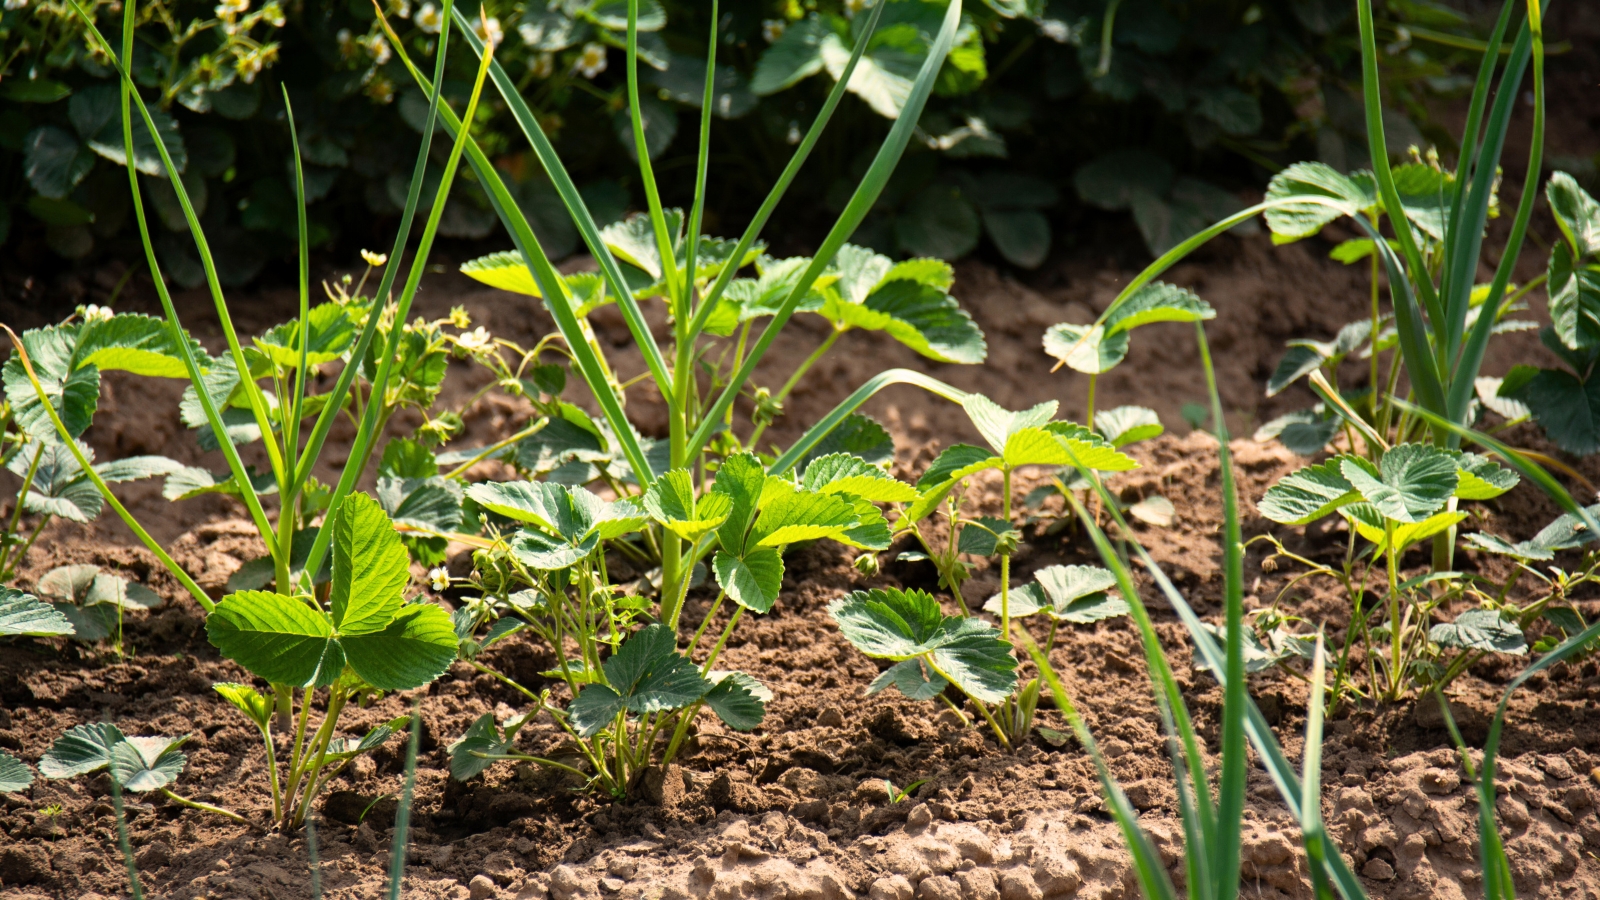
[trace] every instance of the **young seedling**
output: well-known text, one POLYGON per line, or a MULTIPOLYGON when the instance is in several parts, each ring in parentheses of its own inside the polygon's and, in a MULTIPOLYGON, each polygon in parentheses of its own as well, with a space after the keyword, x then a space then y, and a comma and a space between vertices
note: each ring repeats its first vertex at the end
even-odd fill
POLYGON ((124 653, 123 632, 123 614, 126 609, 148 610, 158 607, 163 603, 162 598, 148 587, 117 575, 102 573, 96 565, 71 565, 52 569, 39 578, 35 590, 72 624, 74 637, 87 643, 96 643, 114 635, 113 648, 119 656, 124 653))
POLYGON ((109 723, 74 726, 55 741, 39 762, 39 772, 49 779, 66 779, 107 769, 117 789, 141 793, 154 792, 179 805, 216 815, 254 827, 250 821, 229 810, 181 796, 169 787, 178 780, 188 759, 179 748, 188 737, 127 737, 115 726, 109 723))

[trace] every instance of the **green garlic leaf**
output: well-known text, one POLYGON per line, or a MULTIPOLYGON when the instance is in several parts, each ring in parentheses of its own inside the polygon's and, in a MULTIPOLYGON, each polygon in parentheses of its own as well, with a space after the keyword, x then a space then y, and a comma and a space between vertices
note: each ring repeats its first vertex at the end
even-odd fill
POLYGON ((713 565, 718 584, 737 604, 757 613, 769 612, 780 593, 784 570, 780 552, 772 547, 750 550, 744 557, 735 557, 719 549, 715 555, 713 565))
POLYGON ((268 727, 274 711, 274 703, 251 686, 237 683, 216 683, 211 686, 215 691, 264 731, 268 727))
POLYGON ((1406 523, 1418 523, 1441 509, 1457 488, 1459 481, 1455 462, 1448 453, 1431 445, 1408 443, 1395 446, 1385 452, 1377 467, 1358 457, 1341 457, 1340 471, 1353 488, 1385 517, 1406 523))
POLYGON ((1128 444, 1152 439, 1164 433, 1164 428, 1154 410, 1138 406, 1122 406, 1097 412, 1094 417, 1095 430, 1116 449, 1128 444))
POLYGON ((240 591, 224 597, 206 620, 208 639, 223 655, 271 683, 301 687, 330 686, 344 668, 345 657, 326 614, 314 609, 304 600, 264 591, 240 591))
POLYGON ((715 684, 701 699, 724 723, 738 731, 749 731, 759 726, 764 717, 766 703, 772 699, 771 691, 754 678, 743 672, 711 672, 708 679, 715 684))
POLYGON ((1088 374, 1101 374, 1120 364, 1128 352, 1129 336, 1127 331, 1109 335, 1104 327, 1061 323, 1050 327, 1044 335, 1043 344, 1045 352, 1076 371, 1088 374))
POLYGON ((857 456, 845 453, 836 453, 813 459, 806 464, 801 484, 805 490, 822 493, 846 493, 874 502, 914 502, 920 495, 917 490, 857 456))
POLYGON ((1355 216, 1377 205, 1377 199, 1373 193, 1325 163, 1303 162, 1291 166, 1272 177, 1267 192, 1267 201, 1303 199, 1264 213, 1275 243, 1285 243, 1315 235, 1324 225, 1342 216, 1355 216))
POLYGON ((381 690, 406 690, 429 684, 444 673, 456 658, 458 642, 450 616, 440 607, 424 601, 403 607, 390 623, 380 631, 341 636, 340 642, 350 668, 368 684, 381 690))
POLYGON ((145 792, 165 787, 175 781, 186 763, 186 755, 177 749, 188 737, 184 736, 174 739, 159 737, 128 737, 113 745, 109 766, 111 774, 124 789, 135 792, 145 792))
POLYGON ((1343 473, 1343 461, 1348 457, 1336 457, 1319 464, 1305 467, 1281 479, 1266 492, 1258 507, 1261 514, 1272 521, 1289 525, 1303 525, 1317 520, 1337 509, 1360 500, 1361 496, 1343 473))
POLYGON ((63 779, 99 770, 111 763, 113 748, 124 740, 124 735, 116 726, 103 722, 75 726, 58 738, 40 759, 38 766, 40 773, 50 779, 63 779))
POLYGON ((74 634, 74 627, 63 613, 32 595, 10 587, 0 587, 0 636, 32 636, 39 637, 74 634))
POLYGON ((20 792, 28 788, 32 783, 34 779, 32 771, 18 759, 4 752, 0 752, 0 793, 20 792))
POLYGON ((914 658, 896 663, 881 673, 868 687, 866 693, 870 696, 893 686, 910 700, 933 700, 950 684, 944 677, 927 669, 926 665, 922 660, 914 658))
POLYGON ((918 590, 881 589, 863 592, 859 590, 830 604, 829 610, 847 640, 869 656, 900 661, 920 657, 973 698, 988 703, 1000 702, 1014 690, 1016 661, 996 628, 977 619, 944 615, 937 602, 930 594, 918 590))
POLYGON ((712 687, 693 663, 676 651, 676 636, 665 625, 657 624, 647 627, 629 637, 618 651, 603 663, 607 684, 592 684, 582 689, 567 708, 571 723, 581 737, 591 737, 612 724, 617 716, 625 711, 641 714, 684 708, 703 698, 712 687))
POLYGON ((1472 609, 1459 614, 1454 622, 1435 625, 1429 630, 1429 640, 1444 647, 1523 655, 1527 653, 1527 643, 1524 634, 1514 621, 1507 618, 1500 611, 1484 609, 1472 609))

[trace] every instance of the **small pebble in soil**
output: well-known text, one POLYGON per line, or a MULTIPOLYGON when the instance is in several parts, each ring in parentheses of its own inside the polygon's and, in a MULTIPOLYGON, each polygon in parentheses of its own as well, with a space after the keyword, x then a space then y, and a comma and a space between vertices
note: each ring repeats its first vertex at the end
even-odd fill
POLYGON ((496 895, 497 889, 494 881, 484 874, 478 874, 469 881, 468 888, 471 900, 488 900, 496 895))
POLYGON ((870 900, 912 900, 914 893, 911 883, 902 875, 897 874, 880 878, 871 885, 869 892, 870 900))

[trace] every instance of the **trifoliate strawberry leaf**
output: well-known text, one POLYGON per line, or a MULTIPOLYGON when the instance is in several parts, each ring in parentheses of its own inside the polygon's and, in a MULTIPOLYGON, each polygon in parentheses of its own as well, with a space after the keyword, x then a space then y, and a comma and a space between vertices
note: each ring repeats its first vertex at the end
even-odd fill
POLYGON ((692 475, 688 470, 682 468, 669 471, 658 477, 644 494, 643 505, 653 519, 684 540, 693 541, 715 529, 727 520, 733 508, 733 499, 728 494, 712 491, 696 499, 692 475))
POLYGON ((1159 322, 1197 322, 1215 318, 1216 311, 1191 290, 1158 281, 1144 285, 1107 316, 1103 326, 1108 337, 1131 331, 1143 325, 1159 322))
POLYGON ((125 740, 123 733, 114 725, 102 722, 75 726, 58 738, 40 759, 38 766, 40 773, 50 779, 63 779, 96 771, 111 764, 114 747, 125 740))
POLYGON ((981 394, 969 394, 962 404, 972 423, 996 453, 1003 453, 1010 435, 1027 428, 1037 428, 1050 422, 1058 407, 1057 401, 1048 401, 1021 411, 1007 410, 981 394))
POLYGON ((1094 418, 1095 430, 1116 449, 1128 444, 1152 439, 1164 433, 1164 428, 1154 410, 1138 406, 1121 406, 1115 408, 1096 412, 1094 418))
POLYGON ((1526 655, 1528 648, 1524 634, 1516 623, 1497 610, 1473 609, 1460 613, 1454 622, 1435 625, 1428 632, 1429 641, 1444 647, 1521 655, 1526 655))
POLYGON ((1281 479, 1268 490, 1259 504, 1259 510, 1264 517, 1281 524, 1302 525, 1315 521, 1341 507, 1361 500, 1361 495, 1344 475, 1342 464, 1346 457, 1336 457, 1319 464, 1305 467, 1281 479))
POLYGON ((0 752, 0 793, 20 792, 28 788, 34 780, 32 771, 18 759, 4 752, 0 752))
POLYGON ((852 503, 856 518, 856 523, 841 533, 831 538, 837 542, 860 549, 877 551, 887 549, 894 538, 882 513, 870 500, 854 495, 842 495, 852 503))
POLYGON ((693 663, 676 650, 676 637, 667 626, 656 624, 647 627, 629 637, 618 651, 603 664, 607 684, 592 684, 582 689, 568 707, 570 722, 581 737, 591 737, 613 723, 624 711, 642 714, 684 708, 703 698, 712 687, 693 663))
POLYGON ((74 634, 74 627, 66 616, 49 604, 41 601, 35 596, 10 587, 0 587, 0 636, 32 636, 39 637, 74 634))
POLYGON ((344 668, 345 658, 327 615, 313 608, 307 600, 264 591, 240 591, 223 598, 206 620, 208 638, 224 657, 234 660, 254 674, 272 683, 303 687, 331 685, 344 668))
MULTIPOLYGON (((78 437, 87 429, 97 408, 100 386, 100 370, 91 364, 72 369, 71 358, 77 342, 78 330, 72 326, 54 326, 24 332, 21 338, 44 394, 72 437, 78 437)), ((59 441, 54 425, 22 365, 20 354, 13 353, 0 370, 0 377, 17 426, 32 437, 48 444, 59 441)))
POLYGON ((456 658, 458 641, 450 616, 441 608, 430 603, 416 603, 403 607, 381 631, 344 635, 339 639, 349 667, 368 684, 381 690, 409 690, 430 683, 444 673, 456 658))
MULTIPOLYGON (((314 307, 310 310, 305 334, 307 363, 311 366, 320 366, 338 359, 347 352, 354 343, 357 329, 348 309, 339 303, 327 302, 314 307)), ((285 368, 295 368, 300 364, 302 329, 298 318, 273 328, 254 340, 255 346, 268 356, 274 365, 285 368)))
POLYGON ((916 489, 894 478, 881 469, 856 456, 844 453, 837 453, 815 459, 806 465, 801 481, 804 490, 822 493, 839 493, 850 494, 874 502, 914 502, 919 495, 916 489))
MULTIPOLYGON (((1553 560, 1555 552, 1575 548, 1594 541, 1597 536, 1587 528, 1580 518, 1570 513, 1566 513, 1554 520, 1531 539, 1513 544, 1502 538, 1482 532, 1465 535, 1465 540, 1468 545, 1487 552, 1510 556, 1524 560, 1553 560)), ((1586 509, 1591 516, 1600 515, 1600 503, 1586 509)))
POLYGON ((1324 225, 1342 216, 1354 216, 1377 205, 1375 194, 1326 164, 1318 162, 1306 162, 1293 165, 1275 175, 1270 182, 1267 192, 1267 201, 1293 201, 1269 210, 1264 214, 1275 243, 1287 243, 1317 234, 1324 225))
POLYGON ((1341 458, 1340 471, 1355 490, 1386 517, 1405 523, 1420 522, 1439 510, 1456 490, 1459 482, 1455 462, 1447 452, 1430 445, 1410 443, 1395 446, 1386 451, 1376 467, 1360 457, 1341 458))
POLYGON ((1043 344, 1046 353, 1076 371, 1088 374, 1101 374, 1115 367, 1126 357, 1129 346, 1129 334, 1125 331, 1109 335, 1103 326, 1062 323, 1052 326, 1044 333, 1043 344))
POLYGON ((511 551, 523 564, 539 571, 555 571, 573 566, 585 558, 599 546, 598 534, 588 533, 574 541, 553 535, 541 530, 530 528, 519 531, 511 541, 511 551))
POLYGON ((869 656, 901 661, 920 657, 970 696, 982 702, 995 703, 1010 695, 1015 687, 1016 661, 996 628, 975 618, 944 615, 936 600, 926 592, 882 589, 853 593, 828 605, 845 638, 869 656))
POLYGON ((126 791, 147 792, 165 787, 176 780, 187 761, 186 755, 177 749, 188 737, 172 739, 163 737, 128 737, 112 746, 109 768, 112 776, 126 791))
POLYGON ((958 552, 984 557, 993 556, 1003 548, 1006 553, 1014 552, 1021 540, 1021 534, 1005 520, 997 517, 984 516, 965 522, 962 526, 958 540, 958 552))
POLYGON ((759 726, 764 717, 766 702, 771 700, 772 693, 751 676, 741 672, 713 672, 708 679, 715 684, 701 699, 724 723, 738 731, 749 731, 759 726))
POLYGON ((1066 464, 1077 464, 1096 471, 1109 472, 1127 471, 1138 468, 1139 464, 1131 457, 1119 451, 1096 433, 1078 424, 1069 422, 1050 422, 1043 429, 1055 436, 1058 442, 1066 452, 1066 464))
MULTIPOLYGON (((1035 581, 1011 592, 1009 613, 1015 618, 1043 611, 1058 621, 1086 624, 1128 613, 1130 608, 1125 600, 1111 593, 1116 587, 1115 577, 1107 570, 1097 566, 1055 565, 1035 572, 1035 581)), ((986 602, 984 609, 997 614, 1001 611, 1000 597, 996 595, 986 602)))
POLYGON ((983 362, 987 354, 987 345, 980 328, 945 289, 905 278, 896 278, 882 283, 858 304, 838 296, 830 297, 817 312, 837 326, 885 332, 896 340, 924 356, 939 362, 975 364, 983 362))
POLYGON ((1360 536, 1375 545, 1374 555, 1384 555, 1393 546, 1396 552, 1402 553, 1417 543, 1444 532, 1465 519, 1467 514, 1460 512, 1439 512, 1419 522, 1395 524, 1392 543, 1386 525, 1394 520, 1385 520, 1383 513, 1370 503, 1358 502, 1341 508, 1340 513, 1353 525, 1360 536))
POLYGON ((779 550, 772 548, 751 549, 744 557, 737 557, 720 550, 714 555, 713 566, 718 584, 739 605, 758 613, 769 612, 778 597, 782 582, 784 569, 779 550))
POLYGON ((215 683, 211 686, 221 696, 262 729, 267 729, 274 711, 273 702, 251 686, 237 683, 215 683))
POLYGON ((910 700, 930 700, 935 698, 950 684, 943 676, 931 671, 921 659, 913 658, 892 665, 871 682, 866 692, 869 696, 894 686, 910 700))

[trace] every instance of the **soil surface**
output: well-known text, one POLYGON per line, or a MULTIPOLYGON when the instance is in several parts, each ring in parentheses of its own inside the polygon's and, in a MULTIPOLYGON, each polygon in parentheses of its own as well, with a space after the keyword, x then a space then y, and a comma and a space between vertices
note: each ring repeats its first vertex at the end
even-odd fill
MULTIPOLYGON (((1027 900, 1135 898, 1135 878, 1084 752, 1036 739, 1010 755, 933 704, 863 690, 881 667, 845 642, 824 606, 857 586, 938 587, 927 564, 886 561, 876 579, 859 576, 847 551, 823 545, 793 549, 777 608, 740 625, 726 651, 726 664, 758 677, 775 692, 762 727, 739 735, 704 716, 679 764, 650 774, 633 803, 612 803, 542 770, 502 763, 467 784, 450 780, 445 746, 485 711, 503 719, 519 711, 519 694, 459 663, 434 685, 345 711, 340 729, 353 736, 420 703, 424 723, 403 895, 414 898, 819 898, 1027 900), (925 782, 909 798, 893 803, 885 782, 925 782)), ((74 643, 42 641, 0 645, 0 746, 31 763, 69 726, 108 719, 130 734, 190 735, 179 792, 266 820, 265 764, 257 734, 210 686, 251 677, 207 644, 201 611, 110 514, 91 526, 52 525, 29 556, 19 586, 64 563, 93 563, 146 583, 169 602, 129 620, 130 656, 121 660, 74 643)), ((1372 895, 1391 899, 1479 897, 1475 801, 1436 706, 1409 702, 1387 708, 1346 707, 1329 722, 1323 753, 1323 816, 1372 895)), ((1198 290, 1220 313, 1207 327, 1240 473, 1248 539, 1269 529, 1253 508, 1270 483, 1308 461, 1248 438, 1258 423, 1311 401, 1299 387, 1266 401, 1261 388, 1290 337, 1326 338, 1367 309, 1365 270, 1326 260, 1336 233, 1277 249, 1264 236, 1228 237, 1163 277, 1198 290)), ((915 368, 1014 408, 1057 399, 1065 415, 1082 415, 1084 376, 1051 370, 1039 342, 1049 324, 1090 321, 1138 268, 1115 251, 1116 233, 1021 280, 979 262, 960 264, 955 292, 988 336, 990 363, 979 368, 932 364, 876 335, 848 334, 794 395, 770 437, 780 447, 872 374, 895 365, 915 368)), ((1496 809, 1522 897, 1600 898, 1600 666, 1593 660, 1555 667, 1512 699, 1496 809)), ((1170 433, 1132 450, 1143 466, 1113 482, 1125 500, 1160 492, 1177 508, 1171 527, 1135 526, 1138 536, 1202 615, 1215 622, 1221 585, 1216 440, 1183 424, 1181 406, 1204 398, 1192 326, 1155 325, 1137 332, 1128 361, 1099 382, 1097 407, 1134 403, 1156 408, 1170 433)), ((1136 633, 1126 618, 1063 629, 1052 659, 1181 885, 1182 836, 1167 758, 1136 633)), ((158 898, 304 898, 312 896, 306 835, 267 834, 144 796, 129 797, 129 833, 146 891, 158 898)), ((106 778, 46 781, 0 799, 0 895, 95 900, 127 893, 106 778)), ((324 892, 335 898, 377 897, 384 889, 404 749, 398 739, 337 778, 316 822, 324 892)), ((221 498, 167 505, 154 484, 130 484, 118 493, 202 585, 220 596, 230 573, 264 551, 238 508, 221 498)), ((177 423, 180 384, 109 377, 89 440, 101 460, 148 452, 220 468, 177 423)), ((1251 770, 1243 856, 1246 897, 1311 897, 1296 827, 1263 770, 1251 770)), ((943 445, 977 438, 961 410, 910 387, 891 388, 866 406, 895 436, 898 474, 915 478, 943 445)), ((534 299, 489 290, 443 270, 425 279, 418 312, 433 318, 460 304, 493 333, 528 345, 553 327, 534 299)), ((1156 591, 1143 592, 1210 753, 1217 751, 1220 690, 1192 664, 1187 636, 1156 591)), ((1527 659, 1491 656, 1454 683, 1450 703, 1470 745, 1481 743, 1500 691, 1527 659)), ((1292 760, 1302 755, 1307 691, 1301 682, 1274 671, 1252 676, 1250 688, 1292 760)), ((1080 532, 1057 527, 1047 506, 1014 562, 1017 584, 1046 564, 1096 562, 1080 532)), ((1527 484, 1482 507, 1468 526, 1523 540, 1558 512, 1527 484)), ((486 661, 538 690, 554 657, 524 632, 488 650, 486 661)), ((1341 593, 1306 582, 1281 599, 1283 611, 1328 625, 1336 644, 1349 614, 1341 593)), ((820 323, 800 318, 778 341, 755 381, 775 385, 825 336, 820 323)), ((497 397, 468 410, 464 447, 509 434, 526 424, 527 406, 497 397)), ((1259 542, 1247 556, 1248 609, 1271 605, 1296 571, 1269 563, 1259 542)), ((292 296, 270 291, 235 302, 238 329, 254 333, 291 314, 292 296)), ((1272 528, 1297 554, 1328 561, 1343 552, 1342 531, 1272 528)), ((595 324, 624 376, 644 370, 619 318, 602 310, 595 324)), ((1498 337, 1485 373, 1545 357, 1531 332, 1498 337)), ((211 346, 218 338, 208 295, 179 297, 184 321, 211 346)), ((1593 153, 1600 120, 1552 131, 1554 152, 1593 153)), ((658 399, 643 385, 630 392, 630 410, 647 433, 666 430, 658 399)), ((484 376, 454 363, 443 403, 461 403, 484 376)), ((523 750, 552 752, 561 736, 546 719, 523 730, 523 750)), ((47 315, 28 302, 0 304, 12 327, 43 325, 47 315)), ((1504 561, 1463 550, 1458 567, 1504 578, 1504 561)), ((1552 91, 1594 90, 1592 57, 1552 91)), ((988 597, 999 577, 980 566, 965 595, 988 597)), ((84 300, 100 297, 118 272, 83 277, 84 300)), ((1510 431, 1512 443, 1549 450, 1534 427, 1510 431)), ((134 290, 118 309, 157 312, 153 298, 134 290)), ((998 483, 977 488, 982 509, 999 512, 998 483)), ((1537 274, 1545 254, 1529 247, 1518 280, 1537 274)), ((341 462, 353 434, 335 429, 331 462, 341 462)), ((692 595, 685 621, 705 616, 711 596, 692 595)), ((1554 229, 1541 207, 1535 229, 1547 243, 1554 229)), ((1600 481, 1600 463, 1573 461, 1591 481, 1600 481)), ((1586 618, 1600 614, 1600 602, 1579 596, 1586 618)), ((459 552, 449 565, 463 575, 471 561, 459 552)), ((1545 322, 1540 294, 1529 317, 1545 322)), ((1065 728, 1053 708, 1041 720, 1065 728)))

